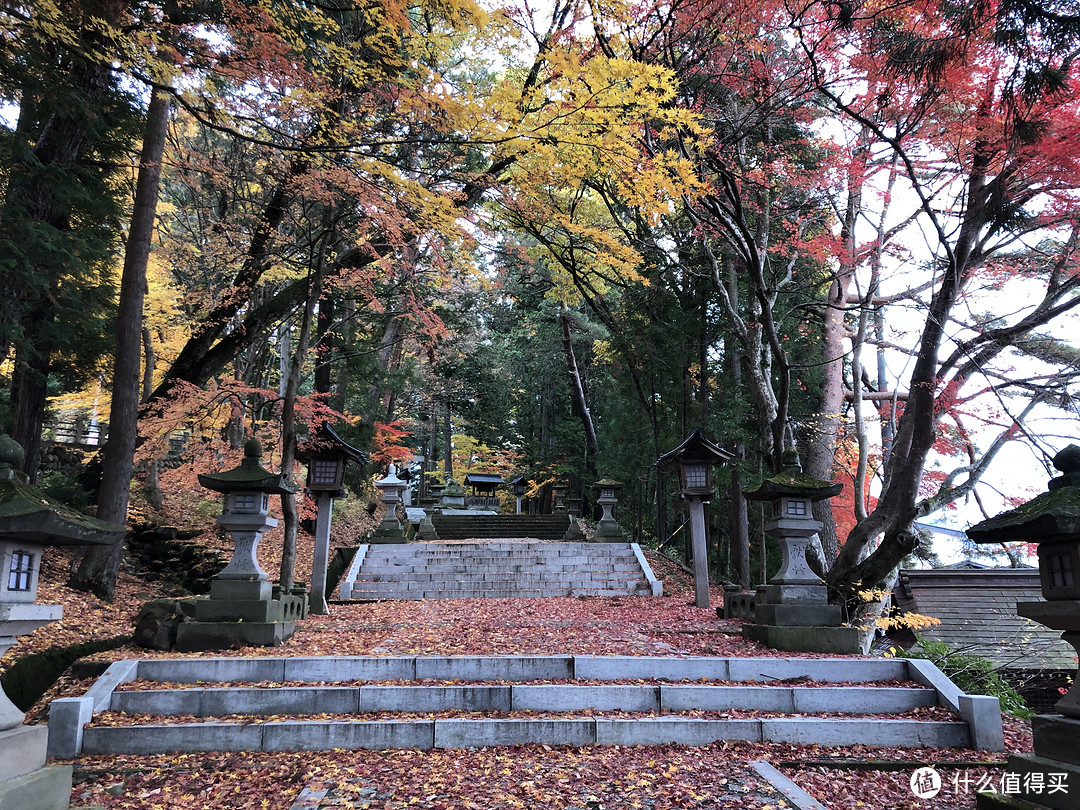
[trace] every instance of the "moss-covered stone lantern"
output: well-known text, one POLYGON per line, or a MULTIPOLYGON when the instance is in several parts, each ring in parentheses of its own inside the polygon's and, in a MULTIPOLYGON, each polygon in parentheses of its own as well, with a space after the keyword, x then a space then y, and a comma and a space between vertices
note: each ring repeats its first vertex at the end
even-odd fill
MULTIPOLYGON (((1080 652, 1080 484, 1080 446, 1071 445, 1054 456, 1053 465, 1064 474, 1049 481, 1048 491, 1014 509, 978 523, 967 530, 966 534, 974 543, 998 543, 1016 541, 1037 544, 1043 601, 1017 603, 1016 611, 1020 615, 1062 632, 1062 638, 1080 652)), ((1072 810, 1080 805, 1080 675, 1079 671, 1071 689, 1053 706, 1058 714, 1035 716, 1032 720, 1034 755, 1014 755, 1009 757, 1007 775, 1015 775, 1015 782, 1020 788, 1012 798, 1024 799, 1027 807, 1072 810), (1046 787, 1051 784, 1057 786, 1053 793, 1046 787)), ((1011 804, 1000 804, 996 796, 979 796, 979 807, 1015 807, 1011 804)))
POLYGON ((613 514, 613 509, 618 502, 618 495, 623 486, 622 482, 604 478, 594 483, 592 487, 597 493, 596 503, 602 507, 602 514, 593 537, 593 542, 623 542, 625 538, 613 514))
POLYGON ((262 448, 258 440, 252 438, 244 446, 244 458, 236 468, 220 473, 198 475, 200 485, 224 495, 224 511, 216 522, 231 534, 234 544, 232 561, 212 579, 209 597, 196 598, 187 603, 192 620, 178 626, 177 651, 188 651, 220 649, 241 645, 278 646, 294 634, 296 620, 306 617, 306 595, 282 594, 275 598, 269 576, 260 567, 257 558, 257 548, 263 532, 277 526, 277 520, 268 515, 270 496, 294 493, 297 488, 280 473, 272 473, 261 466, 262 448))
MULTIPOLYGON (((82 546, 122 543, 125 531, 124 527, 91 518, 51 499, 29 482, 18 469, 23 460, 23 450, 11 437, 0 433, 0 658, 15 644, 17 637, 62 618, 62 606, 35 604, 42 554, 45 546, 68 545, 82 546)), ((0 808, 68 808, 72 782, 71 765, 45 766, 48 744, 48 726, 23 726, 24 713, 15 706, 0 686, 0 808)))
POLYGON ((821 530, 823 524, 813 518, 812 503, 833 497, 842 491, 843 484, 820 480, 803 473, 797 452, 791 449, 785 452, 781 471, 742 493, 747 500, 763 502, 768 510, 764 530, 778 540, 782 553, 781 569, 769 580, 769 585, 758 587, 754 608, 754 622, 742 627, 742 635, 772 648, 789 651, 840 653, 857 653, 861 651, 861 638, 858 628, 842 627, 842 608, 838 605, 829 605, 827 587, 808 565, 806 551, 810 538, 821 530))
POLYGON ((466 493, 462 486, 455 481, 452 477, 444 485, 440 494, 440 503, 443 509, 464 509, 466 505, 465 501, 466 493))

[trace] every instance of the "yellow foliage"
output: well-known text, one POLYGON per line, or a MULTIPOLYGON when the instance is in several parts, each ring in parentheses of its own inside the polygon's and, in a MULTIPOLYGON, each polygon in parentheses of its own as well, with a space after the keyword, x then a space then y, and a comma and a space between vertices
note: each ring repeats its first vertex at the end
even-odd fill
POLYGON ((907 628, 913 630, 919 630, 934 626, 940 625, 941 621, 937 618, 911 612, 905 612, 881 618, 875 619, 875 626, 881 630, 888 631, 907 628))

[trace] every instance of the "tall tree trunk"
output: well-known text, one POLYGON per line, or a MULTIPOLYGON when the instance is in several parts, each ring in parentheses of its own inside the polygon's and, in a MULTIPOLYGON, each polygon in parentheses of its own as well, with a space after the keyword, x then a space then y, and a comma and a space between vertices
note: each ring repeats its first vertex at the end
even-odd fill
MULTIPOLYGON (((36 479, 41 457, 41 437, 47 398, 47 387, 50 349, 44 348, 44 340, 31 337, 35 346, 19 345, 16 350, 11 393, 13 412, 11 436, 25 450, 22 469, 32 482, 36 479)), ((33 329, 32 335, 41 329, 33 329)))
MULTIPOLYGON (((741 588, 748 589, 751 584, 750 561, 750 539, 747 504, 742 492, 743 479, 739 465, 745 459, 746 447, 740 442, 734 446, 735 457, 732 461, 730 495, 731 504, 729 523, 731 542, 730 555, 733 575, 741 588)), ((730 392, 735 401, 742 401, 744 388, 742 380, 745 351, 741 341, 728 338, 725 342, 725 357, 728 365, 727 372, 731 387, 730 392)), ((727 262, 727 274, 724 278, 728 300, 737 301, 739 296, 737 273, 733 262, 727 262)))
MULTIPOLYGON (((128 4, 124 0, 86 0, 80 8, 86 22, 95 17, 106 25, 83 24, 79 32, 78 55, 71 57, 67 92, 81 97, 81 104, 69 104, 55 110, 35 137, 24 124, 25 118, 36 114, 34 100, 29 98, 25 110, 20 113, 19 129, 33 139, 32 157, 8 168, 8 186, 2 220, 16 223, 23 219, 62 235, 78 225, 71 222, 70 209, 54 179, 79 165, 91 134, 90 118, 104 102, 111 82, 111 66, 107 61, 89 58, 86 54, 112 53, 112 26, 119 22, 128 4)), ((27 276, 20 279, 18 273, 7 273, 0 292, 5 319, 0 329, 7 338, 15 335, 16 356, 11 393, 13 412, 12 437, 24 448, 24 470, 33 481, 40 463, 40 445, 51 359, 55 347, 55 321, 54 290, 65 269, 56 252, 39 240, 44 255, 32 257, 33 267, 27 269, 33 277, 35 291, 28 295, 24 286, 27 276)))
POLYGON ((443 435, 444 471, 444 481, 451 479, 453 475, 452 438, 452 428, 451 401, 449 389, 447 389, 444 402, 443 423, 443 427, 442 431, 443 435))
POLYGON ((332 367, 334 350, 332 329, 335 315, 335 301, 332 295, 328 293, 323 295, 318 305, 317 332, 317 341, 315 346, 316 360, 316 367, 314 373, 314 392, 327 396, 326 403, 331 407, 336 407, 331 401, 332 384, 333 380, 332 367))
MULTIPOLYGON (((142 346, 142 319, 147 269, 159 195, 161 167, 169 116, 170 98, 167 92, 155 88, 149 105, 122 274, 117 325, 117 345, 113 370, 113 389, 109 438, 104 451, 97 517, 107 522, 124 525, 128 507, 136 446, 140 397, 142 346)), ((111 546, 93 546, 88 549, 70 583, 73 587, 92 591, 103 598, 112 600, 123 551, 123 540, 111 546)))
MULTIPOLYGON (((327 269, 326 250, 331 240, 329 231, 320 242, 309 284, 308 295, 294 352, 290 363, 282 410, 282 444, 281 471, 288 481, 292 481, 297 441, 296 414, 296 399, 301 381, 301 372, 307 357, 316 305, 321 296, 327 269)), ((297 536, 299 525, 299 517, 295 494, 282 495, 284 541, 279 576, 281 592, 285 595, 292 589, 294 582, 297 536)), ((329 215, 325 222, 329 225, 329 215)))
POLYGON ((596 431, 586 399, 582 379, 573 349, 569 315, 565 305, 560 312, 560 322, 562 330, 564 352, 566 359, 570 381, 572 405, 573 411, 580 418, 585 435, 588 455, 587 462, 587 471, 595 477, 596 471, 596 457, 599 451, 596 431))

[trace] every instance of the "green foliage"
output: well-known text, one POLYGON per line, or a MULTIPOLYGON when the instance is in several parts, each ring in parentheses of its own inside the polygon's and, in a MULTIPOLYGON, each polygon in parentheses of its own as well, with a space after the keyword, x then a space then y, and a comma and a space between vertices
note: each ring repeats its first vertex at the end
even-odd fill
POLYGON ((917 645, 904 653, 904 657, 930 660, 965 693, 987 695, 998 698, 1003 711, 1020 718, 1029 718, 1033 713, 1027 707, 1021 695, 999 675, 991 661, 982 657, 960 653, 943 642, 931 641, 921 638, 917 645))
POLYGON ((49 689, 71 664, 80 658, 99 652, 116 649, 130 643, 131 636, 119 636, 114 638, 80 643, 69 647, 52 649, 20 658, 0 678, 4 692, 19 709, 25 712, 49 689))
POLYGON ((81 511, 85 511, 90 505, 92 500, 91 495, 79 482, 71 478, 63 472, 50 470, 39 473, 35 482, 38 488, 48 497, 81 511))

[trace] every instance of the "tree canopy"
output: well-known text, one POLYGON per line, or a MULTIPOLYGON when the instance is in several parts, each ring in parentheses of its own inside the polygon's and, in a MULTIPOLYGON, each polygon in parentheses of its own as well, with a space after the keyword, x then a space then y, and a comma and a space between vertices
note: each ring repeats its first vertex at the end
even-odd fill
MULTIPOLYGON (((482 468, 527 475, 537 494, 564 480, 581 496, 599 476, 627 482, 620 518, 637 539, 659 545, 679 541, 677 493, 651 463, 696 427, 736 453, 712 510, 717 573, 748 586, 762 576, 739 490, 779 469, 785 450, 799 449, 811 475, 845 482, 843 506, 816 511, 826 524, 812 560, 840 600, 855 608, 860 587, 884 582, 919 542, 914 520, 984 493, 984 477, 1007 442, 1026 442, 1045 464, 1060 439, 1032 418, 1075 420, 1079 352, 1067 324, 1079 302, 1080 87, 1075 58, 1080 22, 1064 4, 915 2, 875 5, 697 0, 651 3, 558 0, 545 9, 454 0, 288 3, 265 0, 49 0, 0 8, 0 92, 16 119, 1 130, 0 257, 5 427, 27 450, 27 473, 36 473, 43 426, 57 413, 99 417, 112 398, 133 397, 131 448, 112 447, 149 491, 185 486, 200 465, 225 465, 247 435, 258 434, 291 476, 296 443, 328 417, 345 437, 387 459, 423 454, 430 475, 482 468), (187 439, 182 468, 157 481, 158 461, 180 431, 187 439)), ((106 596, 114 560, 100 558, 83 573, 106 596)), ((125 514, 128 501, 109 490, 99 508, 125 514)))

